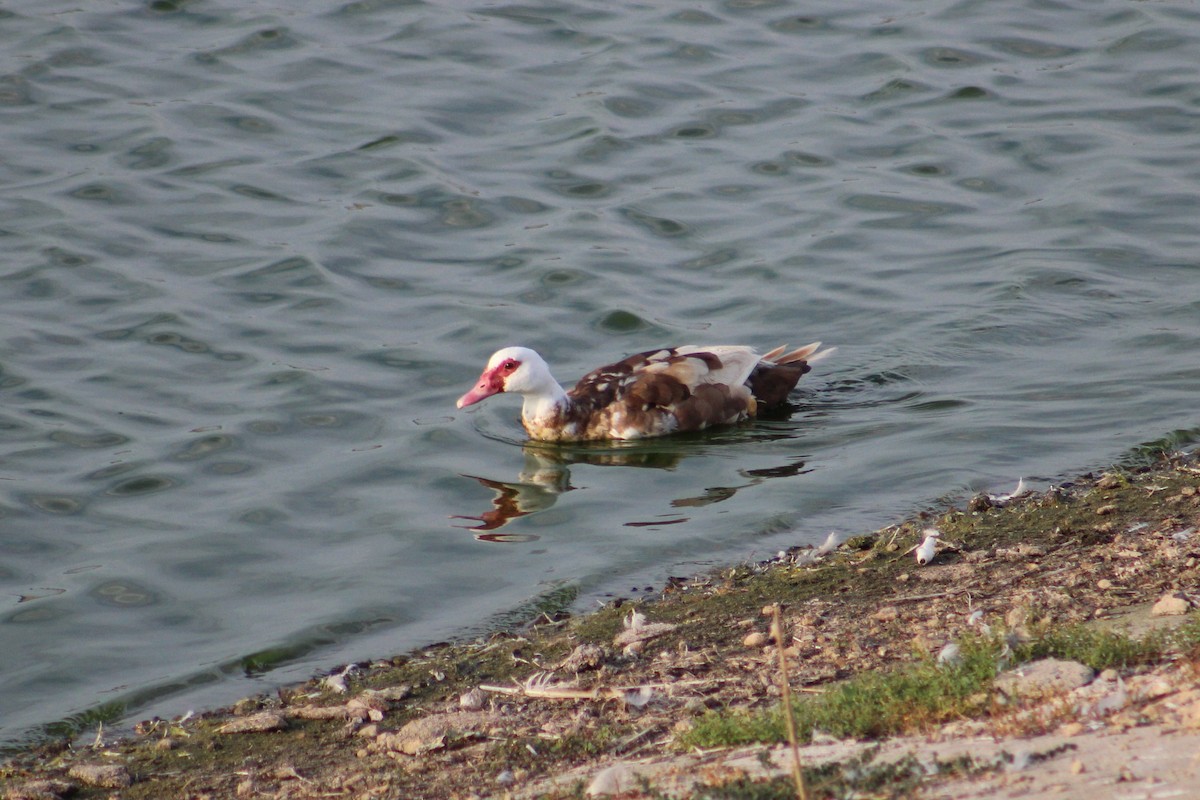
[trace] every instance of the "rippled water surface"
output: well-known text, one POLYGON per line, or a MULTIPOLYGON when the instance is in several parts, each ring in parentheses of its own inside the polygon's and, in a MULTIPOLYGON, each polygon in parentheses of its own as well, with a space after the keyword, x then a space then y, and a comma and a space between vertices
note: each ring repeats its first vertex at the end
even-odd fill
POLYGON ((347 661, 380 656, 522 615, 533 605, 660 585, 663 577, 876 526, 940 497, 1068 476, 1175 430, 1195 430, 1200 360, 1200 15, 1192 5, 1119 2, 797 2, 753 0, 683 4, 188 1, 65 3, 20 1, 0 7, 0 739, 11 741, 68 717, 82 728, 222 702, 347 661), (501 397, 461 414, 453 406, 494 348, 515 342, 539 348, 564 382, 625 353, 672 343, 801 344, 819 338, 840 350, 803 382, 791 413, 735 429, 626 447, 524 448, 516 399, 501 397))

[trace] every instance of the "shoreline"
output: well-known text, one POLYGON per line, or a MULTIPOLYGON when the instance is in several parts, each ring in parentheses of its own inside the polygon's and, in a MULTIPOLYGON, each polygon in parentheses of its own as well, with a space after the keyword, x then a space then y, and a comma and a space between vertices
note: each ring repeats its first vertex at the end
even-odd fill
MULTIPOLYGON (((1080 686, 1016 701, 989 684, 968 702, 848 736, 807 729, 801 761, 819 783, 869 773, 884 781, 879 797, 935 797, 966 780, 1002 793, 1010 783, 1030 792, 1044 772, 1048 781, 1099 779, 1111 757, 1085 764, 1084 748, 1126 735, 1130 744, 1154 731, 1159 745, 1174 737, 1190 758, 1200 744, 1200 629, 1190 613, 1200 594, 1200 468, 1195 454, 1173 453, 1152 466, 1090 474, 1040 493, 1011 498, 974 497, 963 507, 929 512, 847 539, 827 552, 802 548, 766 562, 736 565, 668 584, 653 600, 618 601, 577 617, 547 615, 528 627, 358 665, 182 721, 145 720, 131 738, 74 749, 62 742, 29 748, 0 763, 0 786, 6 798, 117 797, 580 797, 589 789, 625 798, 665 796, 787 797, 790 759, 778 731, 779 664, 766 609, 782 603, 786 676, 797 703, 812 705, 865 675, 900 675, 929 668, 952 645, 970 648, 1004 632, 1017 652, 1033 651, 1065 630, 1144 618, 1163 631, 1161 649, 1101 670, 1080 686), (1015 775, 1001 754, 1043 736, 1041 755, 1015 775), (932 526, 940 532, 933 562, 919 565, 912 552, 932 526), (970 768, 913 769, 908 763, 938 763, 949 753, 970 768), (1177 614, 1149 614, 1154 602, 1176 598, 1177 614), (1062 700, 1104 690, 1101 700, 1062 700), (1104 701, 1106 713, 1079 713, 1104 701), (869 751, 875 767, 859 764, 869 751)), ((1197 765, 1182 765, 1179 779, 1200 792, 1197 765)), ((1128 780, 1151 780, 1129 767, 1128 780)))

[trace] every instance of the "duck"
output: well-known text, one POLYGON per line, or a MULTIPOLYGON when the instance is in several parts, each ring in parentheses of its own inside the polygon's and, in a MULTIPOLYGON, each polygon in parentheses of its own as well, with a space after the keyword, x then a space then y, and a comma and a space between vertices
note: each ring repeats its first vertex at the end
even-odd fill
POLYGON ((731 345, 671 347, 637 353, 589 372, 570 390, 564 389, 553 376, 545 360, 532 348, 517 346, 505 347, 493 353, 475 386, 459 398, 456 405, 460 410, 503 392, 523 395, 522 422, 531 439, 552 442, 641 439, 701 430, 712 426, 734 424, 755 417, 760 411, 783 404, 801 377, 812 369, 811 365, 833 352, 833 348, 822 349, 819 341, 788 352, 786 344, 760 355, 750 346, 731 345))

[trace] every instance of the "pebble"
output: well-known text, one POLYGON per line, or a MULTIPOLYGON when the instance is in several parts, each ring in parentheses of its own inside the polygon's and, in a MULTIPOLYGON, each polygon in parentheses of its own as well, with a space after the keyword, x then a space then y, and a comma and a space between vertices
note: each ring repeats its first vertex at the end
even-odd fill
POLYGON ((1112 589, 1114 585, 1110 579, 1104 578, 1106 579, 1100 579, 1097 583, 1097 588, 1101 589, 1106 591, 1112 589))
POLYGON ((1110 515, 1118 511, 1118 506, 1114 504, 1108 504, 1098 507, 1095 513, 1099 516, 1103 516, 1110 515))
POLYGON ((125 788, 131 786, 132 780, 124 765, 108 765, 76 764, 69 769, 68 775, 92 786, 104 788, 125 788))
POLYGON ((1074 759, 1070 765, 1070 773, 1076 775, 1084 773, 1086 769, 1083 763, 1080 759, 1074 759))
POLYGON ((281 730, 288 726, 288 721, 284 715, 275 711, 264 711, 247 716, 235 718, 218 728, 216 732, 224 734, 269 732, 281 730))
POLYGON ((390 701, 399 701, 407 698, 412 692, 412 687, 408 684, 402 684, 374 691, 374 695, 382 699, 390 701))
POLYGON ((79 787, 74 784, 59 780, 36 780, 17 785, 8 789, 5 797, 14 800, 58 800, 77 791, 79 787))
POLYGON ((586 790, 586 795, 592 797, 619 794, 635 789, 635 776, 631 768, 626 763, 617 763, 600 771, 596 774, 586 790))
POLYGON ((1008 671, 998 676, 995 681, 995 688, 1009 697, 1026 696, 1035 696, 1071 690, 1087 684, 1093 679, 1095 673, 1089 666, 1078 662, 1048 658, 1032 662, 1017 669, 1008 671))
POLYGON ((768 636, 761 632, 756 632, 749 633, 743 640, 743 646, 750 648, 758 648, 764 646, 767 642, 768 636))
POLYGON ((485 693, 476 688, 462 694, 459 699, 459 704, 460 708, 466 711, 478 711, 483 707, 485 700, 485 693))
POLYGON ((1190 608, 1190 603, 1186 598, 1174 593, 1168 593, 1159 599, 1154 605, 1151 610, 1151 616, 1176 616, 1186 614, 1190 608))
POLYGON ((968 510, 974 512, 982 512, 993 507, 993 503, 988 495, 980 493, 972 497, 968 504, 968 510))
POLYGON ((1069 722, 1060 726, 1058 732, 1061 736, 1068 737, 1078 736, 1086 730, 1085 726, 1079 722, 1069 722))

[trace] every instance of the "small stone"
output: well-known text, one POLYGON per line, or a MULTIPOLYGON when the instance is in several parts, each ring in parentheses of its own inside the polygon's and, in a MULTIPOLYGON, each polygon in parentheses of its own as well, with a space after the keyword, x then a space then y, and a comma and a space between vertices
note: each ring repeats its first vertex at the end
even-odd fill
POLYGON ((154 742, 154 749, 162 751, 174 750, 178 745, 177 741, 170 737, 165 737, 154 742))
POLYGON ((1110 579, 1104 578, 1106 579, 1100 579, 1097 583, 1097 588, 1106 591, 1112 589, 1114 585, 1110 579))
POLYGON ((482 712, 459 711, 432 715, 412 720, 394 733, 380 733, 375 740, 375 744, 385 750, 395 751, 409 755, 420 755, 445 747, 448 741, 483 734, 495 716, 482 712))
POLYGON ((606 658, 606 650, 598 645, 590 644, 580 644, 572 652, 559 666, 561 670, 577 673, 598 668, 603 665, 606 658))
POLYGON ((749 633, 743 640, 743 646, 750 648, 759 648, 765 645, 768 639, 767 635, 761 632, 756 632, 749 633))
POLYGON ((1186 728, 1192 730, 1200 729, 1200 701, 1195 700, 1180 704, 1176 711, 1176 713, 1182 725, 1186 728))
POLYGON ((273 732, 285 729, 288 725, 287 718, 281 713, 274 711, 263 711, 243 717, 237 717, 218 728, 216 732, 224 734, 273 732))
POLYGON ((1162 676, 1156 676, 1139 685, 1137 694, 1140 698, 1150 700, 1157 699, 1172 694, 1176 691, 1176 687, 1168 680, 1162 676))
POLYGON ((1159 599, 1154 605, 1151 610, 1151 616, 1176 616, 1186 614, 1190 608, 1190 603, 1186 598, 1176 593, 1168 593, 1159 599))
POLYGON ((993 507, 993 502, 987 494, 980 493, 971 498, 968 504, 968 510, 976 513, 985 511, 993 507))
POLYGON ((636 787, 635 773, 626 763, 617 763, 602 770, 596 774, 586 790, 586 795, 591 797, 620 794, 630 791, 636 787))
POLYGON ((118 765, 107 765, 77 764, 68 770, 68 775, 92 786, 104 788, 125 788, 130 786, 132 781, 128 772, 124 766, 118 765))
POLYGON ((1086 730, 1085 726, 1079 722, 1069 722, 1060 726, 1058 732, 1061 736, 1068 737, 1078 736, 1086 730))
POLYGON ((1078 758, 1073 760, 1069 767, 1071 774, 1077 775, 1084 773, 1086 769, 1082 761, 1078 758))
POLYGON ((359 708, 357 712, 345 706, 294 706, 286 709, 287 716, 302 719, 313 719, 318 720, 331 719, 366 718, 365 710, 359 708))
POLYGON ((885 606, 880 608, 872 615, 872 619, 884 622, 895 621, 899 616, 899 608, 894 606, 885 606))
POLYGON ((387 701, 399 701, 407 698, 412 692, 412 687, 408 684, 402 684, 377 690, 372 693, 377 697, 387 701))
POLYGON ((903 573, 896 576, 895 580, 900 583, 905 583, 909 581, 911 577, 909 573, 903 573))
POLYGON ((994 684, 997 690, 1009 697, 1021 697, 1038 696, 1068 691, 1090 683, 1094 676, 1094 671, 1086 665, 1078 662, 1048 658, 1032 662, 997 676, 994 684))
POLYGON ((388 710, 389 706, 388 702, 384 699, 375 694, 363 693, 347 702, 346 707, 353 710, 377 710, 384 711, 388 710))
POLYGON ((1117 505, 1113 504, 1107 504, 1097 508, 1095 513, 1099 516, 1103 516, 1110 515, 1117 512, 1119 510, 1117 505))
POLYGON ((505 769, 501 771, 496 778, 496 783, 502 786, 511 786, 516 780, 514 773, 510 770, 505 769))
POLYGON ((480 689, 476 688, 460 695, 459 702, 459 707, 465 711, 478 711, 483 708, 486 697, 484 693, 480 689))
POLYGON ((1197 487, 1186 486, 1181 488, 1181 495, 1188 497, 1195 496, 1197 493, 1197 487))
POLYGON ((1108 682, 1113 682, 1117 680, 1120 674, 1114 668, 1107 668, 1098 675, 1099 679, 1108 682))
POLYGON ((1114 489, 1122 485, 1122 480, 1118 475, 1111 473, 1106 473, 1096 484, 1097 488, 1104 490, 1114 489))
POLYGON ((62 797, 75 793, 78 789, 77 785, 62 780, 34 780, 9 788, 5 797, 9 800, 61 800, 62 797))

